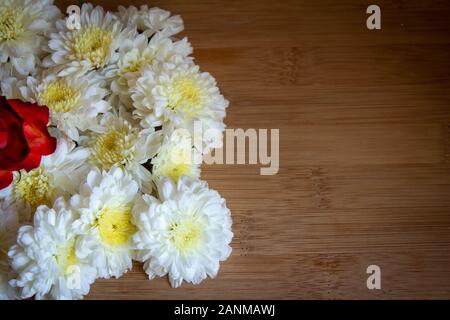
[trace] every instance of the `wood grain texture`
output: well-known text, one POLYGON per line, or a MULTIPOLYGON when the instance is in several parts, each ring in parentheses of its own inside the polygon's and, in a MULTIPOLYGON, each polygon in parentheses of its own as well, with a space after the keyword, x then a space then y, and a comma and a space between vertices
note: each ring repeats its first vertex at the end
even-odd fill
MULTIPOLYGON (((419 298, 450 298, 450 19, 450 7, 445 0, 376 1, 382 10, 382 31, 368 31, 365 25, 365 9, 372 2, 357 0, 211 1, 157 0, 150 3, 183 16, 186 28, 184 33, 192 42, 197 63, 216 77, 223 93, 231 102, 226 122, 230 128, 280 128, 280 172, 274 176, 259 176, 259 166, 219 165, 203 167, 203 178, 226 198, 233 215, 235 236, 232 257, 223 264, 218 277, 196 286, 185 284, 179 289, 171 289, 166 278, 148 281, 139 264, 121 279, 96 281, 88 299, 247 299, 262 298, 266 299, 419 298), (366 267, 377 263, 382 269, 382 290, 367 290, 366 285, 366 267)), ((114 10, 118 5, 144 4, 149 1, 101 0, 92 2, 114 10)), ((56 1, 62 9, 76 1, 56 1)))

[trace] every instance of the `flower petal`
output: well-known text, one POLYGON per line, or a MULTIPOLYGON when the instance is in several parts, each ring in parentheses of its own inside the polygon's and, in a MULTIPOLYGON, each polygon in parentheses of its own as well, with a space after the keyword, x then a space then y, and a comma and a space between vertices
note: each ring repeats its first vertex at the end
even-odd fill
POLYGON ((1 190, 7 187, 11 184, 13 180, 13 176, 12 172, 8 171, 0 171, 0 190, 1 190))
POLYGON ((29 147, 30 147, 31 153, 37 153, 43 155, 48 155, 53 153, 56 148, 57 140, 48 133, 46 124, 41 123, 24 122, 23 126, 23 130, 29 147))
POLYGON ((16 99, 7 100, 9 104, 18 115, 26 122, 33 122, 40 121, 47 125, 49 120, 49 112, 48 108, 44 106, 40 106, 36 104, 26 103, 16 99))
POLYGON ((0 108, 0 170, 12 171, 12 166, 25 159, 29 152, 26 139, 22 131, 22 124, 12 115, 5 109, 0 108))
POLYGON ((0 150, 5 148, 7 145, 9 134, 9 132, 5 131, 0 131, 0 150))
POLYGON ((42 155, 34 153, 30 153, 24 160, 13 167, 13 171, 17 171, 21 169, 26 169, 24 170, 29 171, 36 168, 40 166, 42 155))

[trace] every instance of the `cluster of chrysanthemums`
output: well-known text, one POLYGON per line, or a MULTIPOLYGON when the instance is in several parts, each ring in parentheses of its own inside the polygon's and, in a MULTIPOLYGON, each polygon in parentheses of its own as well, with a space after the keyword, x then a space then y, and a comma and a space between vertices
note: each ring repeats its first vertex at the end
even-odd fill
MULTIPOLYGON (((225 110, 229 102, 220 94, 212 75, 200 71, 191 58, 192 48, 188 40, 173 37, 184 28, 181 18, 159 8, 119 7, 118 12, 106 12, 101 8, 85 3, 81 8, 80 29, 69 28, 67 21, 51 0, 1 0, 0 5, 0 79, 1 83, 0 128, 0 298, 79 299, 88 293, 91 285, 98 278, 119 277, 131 269, 133 260, 143 262, 145 271, 150 279, 167 275, 172 286, 177 288, 184 281, 197 284, 206 278, 217 276, 220 262, 230 256, 232 235, 230 213, 223 198, 200 179, 200 165, 192 160, 192 152, 200 152, 193 145, 189 135, 196 120, 206 129, 224 130, 225 110)), ((210 149, 209 141, 204 141, 202 153, 210 149)))

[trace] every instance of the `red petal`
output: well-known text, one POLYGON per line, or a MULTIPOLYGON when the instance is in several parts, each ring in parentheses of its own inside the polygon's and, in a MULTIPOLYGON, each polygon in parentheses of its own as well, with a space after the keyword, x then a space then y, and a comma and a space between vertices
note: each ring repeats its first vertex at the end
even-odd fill
POLYGON ((24 135, 22 126, 23 120, 18 116, 4 97, 0 97, 0 170, 6 171, 13 171, 12 167, 18 166, 17 164, 25 159, 29 153, 29 149, 24 135))
POLYGON ((16 165, 13 169, 13 171, 17 171, 21 169, 26 169, 24 170, 29 171, 40 166, 42 155, 34 153, 30 153, 26 159, 16 165))
POLYGON ((1 190, 7 187, 11 184, 13 180, 13 176, 12 172, 8 171, 0 171, 0 190, 1 190))
POLYGON ((8 140, 9 136, 10 136, 8 131, 0 131, 0 150, 6 148, 7 144, 8 144, 8 140))
POLYGON ((20 123, 22 120, 15 113, 9 105, 4 97, 0 97, 1 104, 0 105, 0 128, 1 128, 5 129, 9 124, 14 123, 20 123))
POLYGON ((43 122, 46 126, 49 121, 49 112, 48 108, 44 106, 40 106, 36 104, 26 103, 16 99, 12 99, 7 101, 12 108, 24 121, 29 122, 38 122, 36 121, 43 122))
POLYGON ((42 155, 48 155, 53 153, 56 149, 57 139, 53 137, 48 133, 46 124, 40 123, 29 123, 25 122, 23 125, 23 131, 29 147, 30 147, 31 153, 38 153, 42 155))
POLYGON ((48 108, 34 104, 26 103, 19 100, 7 100, 1 96, 0 115, 0 170, 7 171, 16 171, 21 169, 30 170, 39 166, 41 161, 42 155, 48 155, 53 153, 56 148, 56 139, 49 134, 47 126, 49 118, 49 113, 48 108))
POLYGON ((12 167, 16 167, 17 163, 25 159, 28 155, 30 150, 27 144, 27 142, 23 133, 22 125, 18 122, 9 124, 5 131, 0 131, 0 170, 13 171, 12 167))

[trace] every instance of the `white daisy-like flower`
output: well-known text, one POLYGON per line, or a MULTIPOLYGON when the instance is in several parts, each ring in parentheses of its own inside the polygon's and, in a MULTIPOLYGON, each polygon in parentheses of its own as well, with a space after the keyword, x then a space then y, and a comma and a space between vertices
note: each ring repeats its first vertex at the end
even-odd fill
POLYGON ((29 298, 35 295, 35 299, 80 299, 89 292, 90 286, 95 280, 97 275, 96 270, 92 265, 92 254, 87 247, 83 246, 78 236, 72 231, 72 225, 77 216, 65 202, 63 198, 58 198, 51 209, 43 205, 37 209, 34 219, 34 226, 23 226, 18 230, 17 245, 12 246, 8 254, 11 259, 11 267, 17 274, 16 278, 10 281, 11 286, 19 288, 22 298, 29 298))
POLYGON ((208 276, 215 277, 219 269, 219 262, 227 259, 232 250, 229 245, 233 236, 231 229, 232 222, 229 210, 226 206, 225 201, 216 191, 209 189, 205 182, 181 177, 176 184, 169 179, 162 179, 158 187, 159 195, 159 200, 146 194, 142 200, 137 202, 133 210, 133 215, 138 231, 133 238, 138 251, 137 256, 140 261, 145 262, 144 268, 150 279, 168 274, 170 282, 173 287, 179 287, 183 280, 197 285, 208 276))
POLYGON ((170 177, 176 183, 181 176, 187 176, 191 178, 198 178, 200 175, 200 165, 197 161, 197 157, 202 156, 191 146, 193 145, 190 133, 185 130, 177 129, 169 136, 165 137, 157 156, 153 158, 151 162, 153 166, 152 169, 153 179, 159 179, 159 177, 170 177))
POLYGON ((91 155, 89 161, 99 169, 107 171, 115 166, 120 167, 132 175, 144 192, 151 192, 152 188, 151 179, 151 173, 143 165, 156 154, 161 142, 161 132, 155 132, 152 128, 141 130, 131 124, 124 112, 121 116, 117 116, 110 113, 105 116, 100 123, 101 129, 101 133, 93 133, 82 142, 90 151, 91 155))
POLYGON ((110 68, 117 60, 118 56, 117 51, 121 43, 126 39, 134 36, 135 30, 128 28, 124 28, 122 24, 118 18, 110 12, 105 13, 102 7, 98 6, 94 8, 92 4, 84 3, 81 8, 80 23, 82 27, 78 30, 70 30, 67 26, 65 19, 58 20, 56 24, 57 31, 50 35, 51 39, 48 44, 51 55, 44 60, 44 66, 49 67, 56 67, 59 71, 58 76, 64 76, 73 73, 85 73, 91 70, 95 70, 103 76, 108 78, 114 75, 110 72, 110 68))
POLYGON ((54 201, 57 197, 69 195, 75 192, 83 179, 88 167, 84 165, 86 160, 89 156, 89 150, 81 147, 76 147, 75 143, 61 135, 57 141, 57 147, 55 151, 52 155, 42 157, 41 163, 39 167, 28 172, 22 170, 14 174, 14 179, 10 186, 0 191, 0 200, 14 206, 15 210, 20 213, 22 219, 26 221, 35 210, 41 205, 51 206, 54 201))
MULTIPOLYGON (((223 122, 228 104, 227 100, 221 95, 214 79, 209 73, 201 73, 198 66, 188 63, 156 63, 151 66, 146 67, 137 82, 136 87, 132 96, 136 109, 134 113, 143 127, 152 127, 161 126, 175 129, 180 128, 188 129, 192 134, 194 130, 194 123, 199 121, 204 131, 212 129, 222 133, 225 127, 223 122)), ((204 141, 208 146, 208 141, 204 141)))
POLYGON ((97 268, 99 276, 104 278, 119 277, 132 267, 132 260, 134 253, 132 242, 132 237, 137 229, 132 222, 132 207, 139 194, 138 184, 126 173, 120 168, 114 167, 108 172, 101 172, 96 167, 87 175, 87 183, 80 188, 80 194, 71 197, 71 206, 80 213, 80 218, 74 222, 74 229, 80 236, 84 247, 93 249, 95 258, 93 264, 97 268))
POLYGON ((125 40, 121 46, 119 51, 119 55, 117 76, 113 81, 111 85, 112 92, 119 95, 121 103, 128 107, 132 106, 131 94, 130 89, 135 87, 137 79, 141 76, 141 72, 144 66, 152 64, 156 60, 164 62, 170 61, 178 57, 181 59, 192 59, 187 57, 192 53, 192 47, 186 38, 175 42, 168 38, 163 37, 160 33, 157 33, 149 41, 146 35, 140 34, 135 38, 125 40))
POLYGON ((98 115, 107 112, 111 106, 104 100, 108 92, 103 86, 102 81, 91 74, 90 76, 78 77, 71 76, 63 77, 58 77, 53 74, 51 74, 39 79, 28 77, 26 86, 21 87, 21 93, 24 99, 29 102, 36 102, 40 105, 44 105, 48 107, 50 112, 50 123, 56 126, 69 137, 73 140, 79 141, 79 131, 94 130, 98 129, 98 115))
POLYGON ((181 32, 184 28, 183 20, 179 15, 171 16, 171 12, 156 7, 150 8, 146 5, 140 6, 140 18, 138 28, 143 31, 145 35, 149 37, 153 35, 154 33, 159 32, 165 37, 169 37, 181 32))
POLYGON ((126 7, 120 5, 118 8, 118 12, 116 14, 119 18, 123 25, 128 26, 135 26, 138 31, 143 31, 138 29, 139 22, 140 16, 140 12, 138 8, 134 6, 130 6, 126 7))
POLYGON ((156 7, 150 8, 146 5, 142 5, 139 11, 136 7, 132 6, 127 7, 119 6, 117 14, 125 25, 132 26, 136 26, 138 31, 143 32, 147 38, 158 32, 165 37, 169 37, 181 32, 184 28, 183 20, 179 15, 171 16, 170 12, 156 7))
POLYGON ((0 202, 0 300, 11 300, 17 298, 17 293, 15 288, 11 287, 8 283, 12 275, 12 271, 9 265, 8 252, 9 248, 15 243, 17 236, 17 231, 19 227, 19 215, 10 205, 9 208, 5 202, 0 202))
MULTIPOLYGON (((5 78, 0 81, 0 94, 8 99, 17 99, 22 100, 24 99, 20 91, 20 87, 24 86, 26 82, 26 79, 20 79, 20 80, 15 77, 9 77, 5 78)), ((1 75, 0 78, 1 79, 1 75)))
POLYGON ((26 76, 34 73, 36 67, 42 57, 44 44, 46 40, 45 33, 49 31, 53 27, 54 21, 60 17, 60 12, 58 8, 53 5, 53 0, 43 0, 39 1, 29 0, 2 0, 0 4, 0 73, 3 78, 9 76, 26 76))

